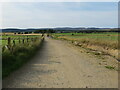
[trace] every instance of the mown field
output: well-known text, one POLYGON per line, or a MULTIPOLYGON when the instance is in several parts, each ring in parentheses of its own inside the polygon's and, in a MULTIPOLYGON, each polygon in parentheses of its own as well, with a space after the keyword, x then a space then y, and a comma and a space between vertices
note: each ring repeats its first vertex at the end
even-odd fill
POLYGON ((118 37, 119 37, 118 33, 115 33, 109 32, 107 33, 58 33, 51 35, 56 39, 66 40, 70 41, 75 44, 79 46, 87 48, 89 47, 91 49, 100 50, 116 57, 117 57, 118 51, 117 53, 118 47, 118 37))
POLYGON ((85 39, 84 38, 96 39, 105 40, 112 40, 113 42, 113 40, 117 41, 118 39, 118 33, 57 33, 52 35, 54 35, 54 36, 59 38, 60 37, 66 36, 65 37, 80 39, 81 38, 85 39))
POLYGON ((70 41, 74 40, 75 41, 80 41, 84 43, 90 43, 95 45, 96 44, 105 46, 105 45, 109 47, 117 49, 118 47, 118 33, 60 33, 56 34, 53 34, 55 38, 60 39, 72 40, 70 41))
POLYGON ((1 46, 2 48, 2 74, 3 78, 7 76, 12 72, 20 67, 25 63, 31 59, 37 52, 39 49, 41 45, 43 40, 45 40, 43 39, 45 38, 40 35, 34 35, 30 34, 32 35, 3 35, 1 40, 2 44, 1 46))

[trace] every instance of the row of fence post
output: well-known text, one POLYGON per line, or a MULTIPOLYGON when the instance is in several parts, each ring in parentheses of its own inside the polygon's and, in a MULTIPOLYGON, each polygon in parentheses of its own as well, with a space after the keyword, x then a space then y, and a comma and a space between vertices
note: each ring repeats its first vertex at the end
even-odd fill
MULTIPOLYGON (((21 41, 23 45, 25 42, 26 41, 28 43, 30 39, 32 42, 37 40, 38 38, 39 37, 33 38, 28 38, 28 36, 25 40, 25 38, 21 39, 19 37, 18 41, 20 45, 21 41)), ((15 39, 14 38, 12 43, 11 40, 13 40, 9 37, 8 36, 7 43, 9 45, 11 45, 11 42, 14 46, 16 43, 15 39)))
POLYGON ((27 35, 27 38, 19 38, 21 37, 17 38, 13 38, 9 37, 6 39, 4 40, 7 40, 7 45, 3 46, 2 49, 3 47, 2 51, 6 50, 4 49, 7 48, 11 51, 12 51, 12 50, 16 44, 16 40, 18 40, 18 44, 23 44, 27 43, 30 44, 27 42, 36 42, 38 40, 42 40, 43 42, 44 38, 44 34, 40 39, 39 37, 29 38, 27 35))
MULTIPOLYGON (((18 44, 24 44, 30 42, 35 42, 40 39, 37 37, 33 38, 30 38, 26 37, 28 38, 24 38, 20 39, 22 38, 13 39, 10 37, 8 37, 7 40, 7 45, 3 46, 2 49, 3 47, 2 51, 6 50, 4 49, 7 48, 11 51, 12 49, 16 44, 16 40, 18 40, 18 44), (26 42, 25 43, 25 41, 26 41, 26 42)), ((43 38, 43 37, 42 36, 42 38, 43 38)))

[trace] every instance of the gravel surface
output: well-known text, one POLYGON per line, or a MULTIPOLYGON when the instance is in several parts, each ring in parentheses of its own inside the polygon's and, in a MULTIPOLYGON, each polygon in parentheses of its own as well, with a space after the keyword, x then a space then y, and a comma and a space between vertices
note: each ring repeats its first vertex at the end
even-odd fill
MULTIPOLYGON (((100 59, 97 58, 81 51, 83 49, 81 49, 68 43, 63 41, 55 40, 47 38, 46 37, 42 47, 38 53, 33 59, 18 70, 14 72, 9 76, 3 80, 3 88, 117 88, 118 86, 118 74, 116 70, 110 70, 104 67, 103 65, 99 64, 100 59)), ((111 61, 113 60, 108 60, 111 61)))

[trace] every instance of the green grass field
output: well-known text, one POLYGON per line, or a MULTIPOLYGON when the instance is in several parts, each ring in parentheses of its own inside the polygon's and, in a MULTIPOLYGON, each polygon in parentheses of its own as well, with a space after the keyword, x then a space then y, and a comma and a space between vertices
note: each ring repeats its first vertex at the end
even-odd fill
POLYGON ((118 33, 88 33, 90 34, 86 33, 57 33, 59 34, 54 34, 54 36, 60 38, 58 37, 63 37, 63 36, 75 39, 76 37, 76 39, 83 38, 83 39, 86 38, 94 39, 107 40, 117 41, 118 39, 118 33), (72 35, 73 34, 75 35, 72 35))
POLYGON ((53 34, 53 37, 57 39, 61 39, 73 41, 78 41, 78 42, 90 44, 103 46, 115 49, 118 49, 118 33, 56 33, 58 34, 53 34))

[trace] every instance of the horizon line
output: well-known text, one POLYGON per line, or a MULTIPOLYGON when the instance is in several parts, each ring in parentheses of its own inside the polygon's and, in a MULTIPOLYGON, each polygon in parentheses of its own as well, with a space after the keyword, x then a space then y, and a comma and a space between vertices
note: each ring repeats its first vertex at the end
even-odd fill
POLYGON ((7 27, 3 28, 1 27, 0 29, 36 29, 49 28, 120 28, 118 27, 93 27, 95 26, 91 27, 93 26, 89 27, 83 27, 85 26, 81 27, 83 26, 79 27, 74 27, 66 26, 63 26, 59 27, 29 27, 25 28, 15 27, 7 27))

